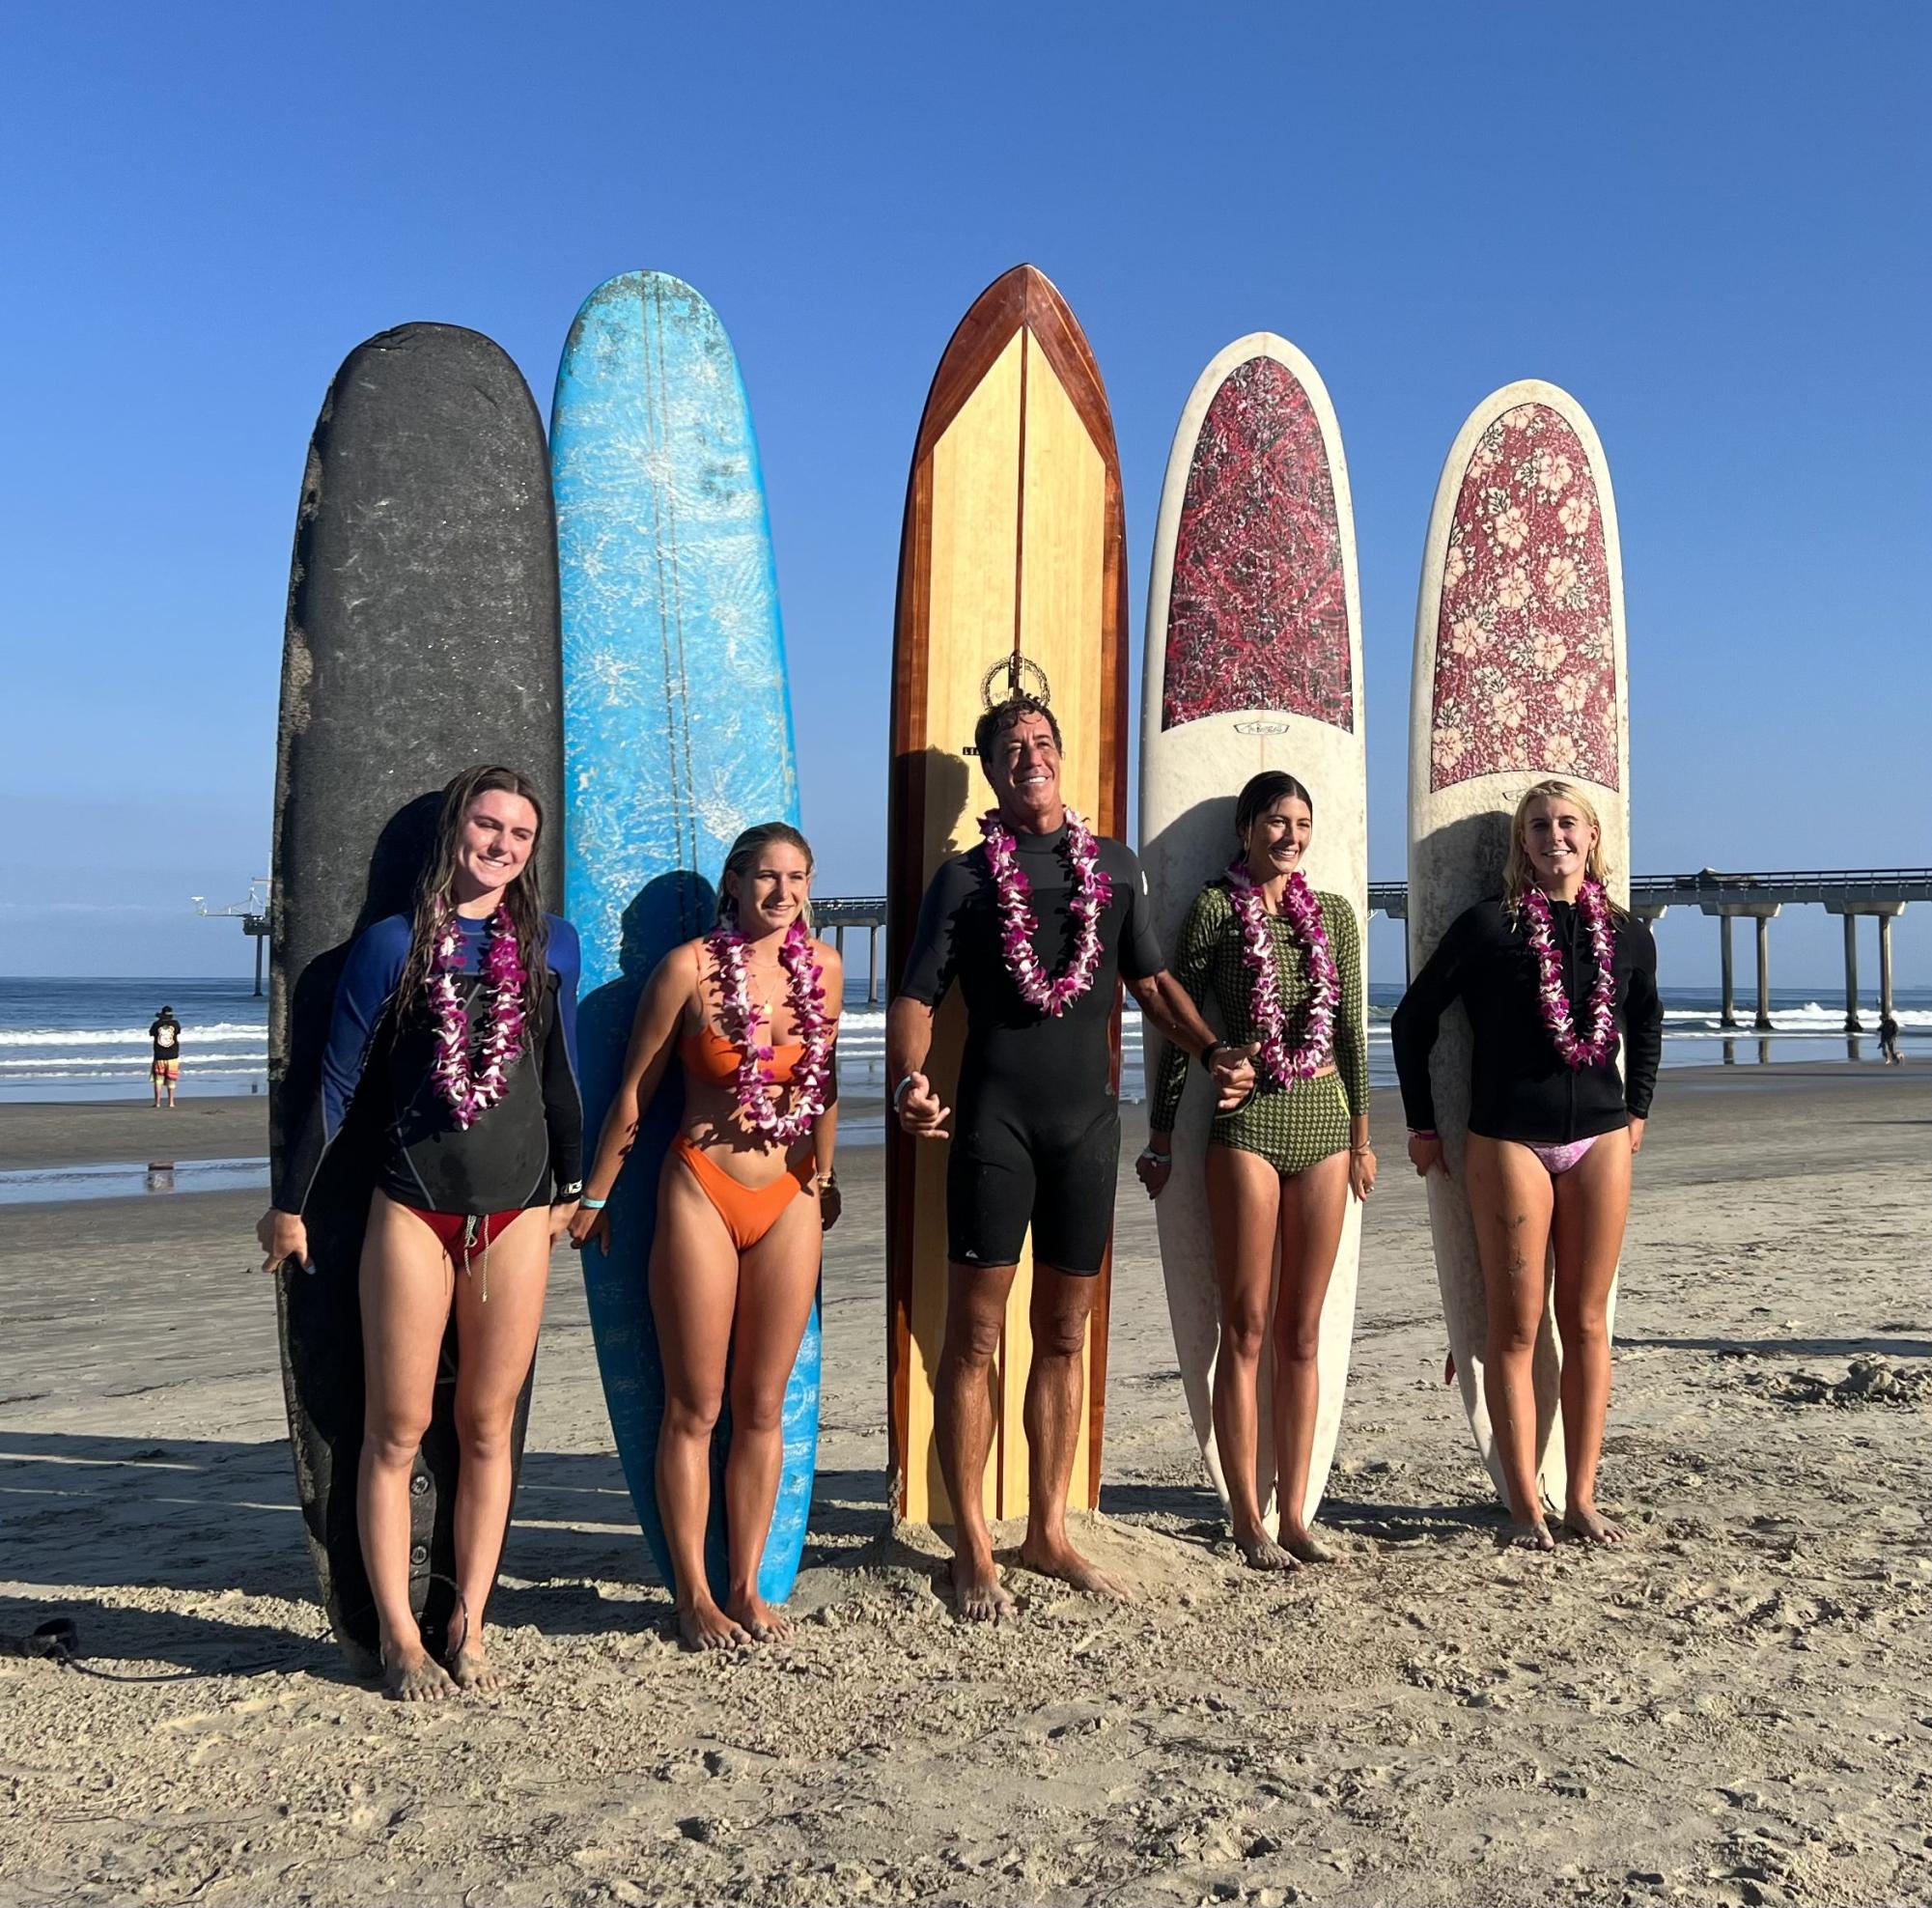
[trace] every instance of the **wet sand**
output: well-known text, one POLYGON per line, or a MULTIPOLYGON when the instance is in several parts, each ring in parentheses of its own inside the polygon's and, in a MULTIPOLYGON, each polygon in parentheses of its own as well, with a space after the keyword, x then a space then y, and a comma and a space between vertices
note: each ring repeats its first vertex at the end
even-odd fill
MULTIPOLYGON (((269 1290, 249 1269, 259 1195, 209 1192, 0 1210, 0 1630, 73 1616, 95 1673, 0 1659, 0 1774, 14 1833, 0 1838, 0 1901, 963 1902, 1932 1901, 1932 1549, 1923 1478, 1932 1471, 1932 1068, 1835 1066, 1667 1072, 1629 1232, 1604 1498, 1632 1536, 1622 1552, 1509 1553, 1442 1365, 1421 1188, 1399 1156, 1400 1108, 1379 1097, 1384 1180, 1367 1215, 1355 1361, 1326 1523, 1349 1549, 1344 1565, 1269 1580, 1241 1569, 1220 1538, 1176 1378, 1149 1208, 1123 1174, 1103 1517, 1085 1537, 1141 1589, 1130 1606, 1101 1605, 1014 1568, 1022 1620, 996 1632, 961 1629, 937 1594, 931 1537, 892 1529, 885 1510, 881 1153, 846 1150, 847 1217, 828 1251, 822 1473, 792 1642, 701 1660, 673 1646, 607 1437, 580 1289, 567 1255, 553 1278, 522 1492, 491 1621, 514 1686, 499 1697, 406 1710, 349 1677, 324 1641, 293 1497, 269 1290)), ((171 1118, 139 1107, 0 1108, 0 1164, 150 1157, 135 1136, 167 1127, 182 1160, 265 1151, 262 1104, 191 1102, 171 1118)))

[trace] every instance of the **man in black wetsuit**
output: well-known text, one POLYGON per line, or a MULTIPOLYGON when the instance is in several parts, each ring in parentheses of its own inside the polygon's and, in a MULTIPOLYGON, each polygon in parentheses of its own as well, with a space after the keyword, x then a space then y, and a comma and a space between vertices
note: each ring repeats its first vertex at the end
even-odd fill
MULTIPOLYGON (((1082 1402, 1081 1354, 1098 1276, 1110 1239, 1120 1135, 1108 1036, 1118 976, 1156 1030, 1210 1063, 1226 1105, 1252 1086, 1251 1050, 1219 1046, 1184 989, 1164 971, 1139 861, 1123 843, 1097 837, 1098 858, 1111 892, 1100 921, 1100 962, 1086 990, 1054 1018, 1023 998, 1003 951, 998 897, 985 846, 952 857, 934 876, 887 1027, 888 1072, 901 1127, 915 1137, 945 1137, 947 1113, 924 1073, 937 1005, 957 978, 968 1019, 948 1176, 948 1303, 944 1343, 936 1381, 936 1431, 941 1473, 955 1512, 953 1585, 961 1615, 996 1621, 1014 1607, 1000 1581, 980 1499, 993 1432, 987 1382, 1022 1244, 1031 1227, 1034 1264, 1031 1313, 1033 1355, 1024 1400, 1030 1503, 1022 1557, 1028 1567, 1104 1595, 1125 1590, 1075 1551, 1064 1521, 1082 1402)), ((989 711, 978 725, 977 753, 1030 889, 1038 962, 1050 977, 1068 968, 1077 938, 1057 723, 1042 702, 1019 695, 989 711)))

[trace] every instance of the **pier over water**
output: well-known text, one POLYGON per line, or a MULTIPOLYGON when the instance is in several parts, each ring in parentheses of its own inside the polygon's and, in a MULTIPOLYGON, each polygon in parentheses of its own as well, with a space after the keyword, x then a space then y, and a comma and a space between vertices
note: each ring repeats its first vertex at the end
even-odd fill
MULTIPOLYGON (((1861 916, 1872 916, 1878 921, 1879 1010, 1881 1017, 1893 1013, 1893 989, 1890 926, 1910 901, 1932 901, 1932 868, 1723 873, 1707 868, 1692 875, 1632 877, 1631 910, 1646 920, 1660 920, 1672 906, 1694 907, 1719 920, 1722 1026, 1737 1028, 1731 921, 1743 915, 1756 923, 1756 1031, 1770 1031, 1769 923, 1787 906, 1816 905, 1844 917, 1846 1032, 1864 1032, 1859 995, 1857 923, 1861 916)), ((878 939, 886 918, 885 896, 813 899, 814 921, 843 952, 846 928, 866 928, 868 935, 868 1001, 879 998, 878 939)), ((1398 920, 1407 919, 1407 887, 1403 882, 1371 882, 1368 911, 1398 920)))

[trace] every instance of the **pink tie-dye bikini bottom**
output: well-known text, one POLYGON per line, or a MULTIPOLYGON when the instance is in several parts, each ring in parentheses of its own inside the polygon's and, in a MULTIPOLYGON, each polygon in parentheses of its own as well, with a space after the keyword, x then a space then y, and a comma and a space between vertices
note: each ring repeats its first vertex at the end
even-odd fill
POLYGON ((1575 1167, 1585 1156, 1601 1136, 1592 1136, 1583 1139, 1561 1144, 1546 1145, 1526 1142, 1528 1148, 1553 1178, 1563 1174, 1575 1167))

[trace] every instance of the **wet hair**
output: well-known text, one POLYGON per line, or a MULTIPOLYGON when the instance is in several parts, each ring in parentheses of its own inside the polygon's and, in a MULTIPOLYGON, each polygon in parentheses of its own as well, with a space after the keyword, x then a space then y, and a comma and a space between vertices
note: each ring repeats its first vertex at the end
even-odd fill
MULTIPOLYGON (((816 863, 808 841, 798 828, 782 821, 772 821, 746 828, 739 834, 728 852, 718 885, 716 918, 719 923, 736 922, 736 903, 729 893, 724 877, 736 875, 742 882, 751 871, 761 851, 772 843, 784 843, 798 849, 806 858, 808 876, 816 863)), ((808 930, 811 924, 808 905, 804 916, 808 930)))
POLYGON ((410 941, 397 994, 398 1010, 406 1013, 427 1000, 435 955, 435 941, 445 916, 455 906, 453 892, 463 830, 472 805, 480 796, 492 792, 505 792, 528 801, 537 816, 537 831, 524 866, 500 896, 517 937, 525 981, 525 1013, 535 1013, 545 992, 547 929, 536 866, 544 824, 544 805, 535 785, 518 772, 502 766, 479 765, 460 772, 445 788, 436 824, 434 848, 419 885, 413 912, 410 941))
POLYGON ((1523 895, 1535 880, 1525 838, 1526 821, 1530 804, 1540 800, 1564 800, 1572 803, 1598 835, 1585 858, 1585 878, 1609 886, 1610 869, 1603 848, 1603 830, 1597 811, 1589 798, 1577 784, 1559 777, 1538 781, 1526 790, 1516 806, 1510 828, 1510 841, 1503 881, 1503 908, 1513 919, 1520 910, 1523 895))
POLYGON ((1265 771, 1249 778, 1237 799, 1234 823, 1238 844, 1245 842, 1246 835, 1256 820, 1281 800, 1293 797, 1307 805, 1312 820, 1315 806, 1309 791, 1298 778, 1284 771, 1265 771))
POLYGON ((982 771, 990 782, 992 778, 991 757, 998 738, 1026 716, 1036 716, 1045 719, 1049 726, 1056 751, 1063 752, 1060 729, 1051 710, 1044 701, 1028 694, 1017 694, 994 705, 979 718, 974 731, 974 750, 982 771))

